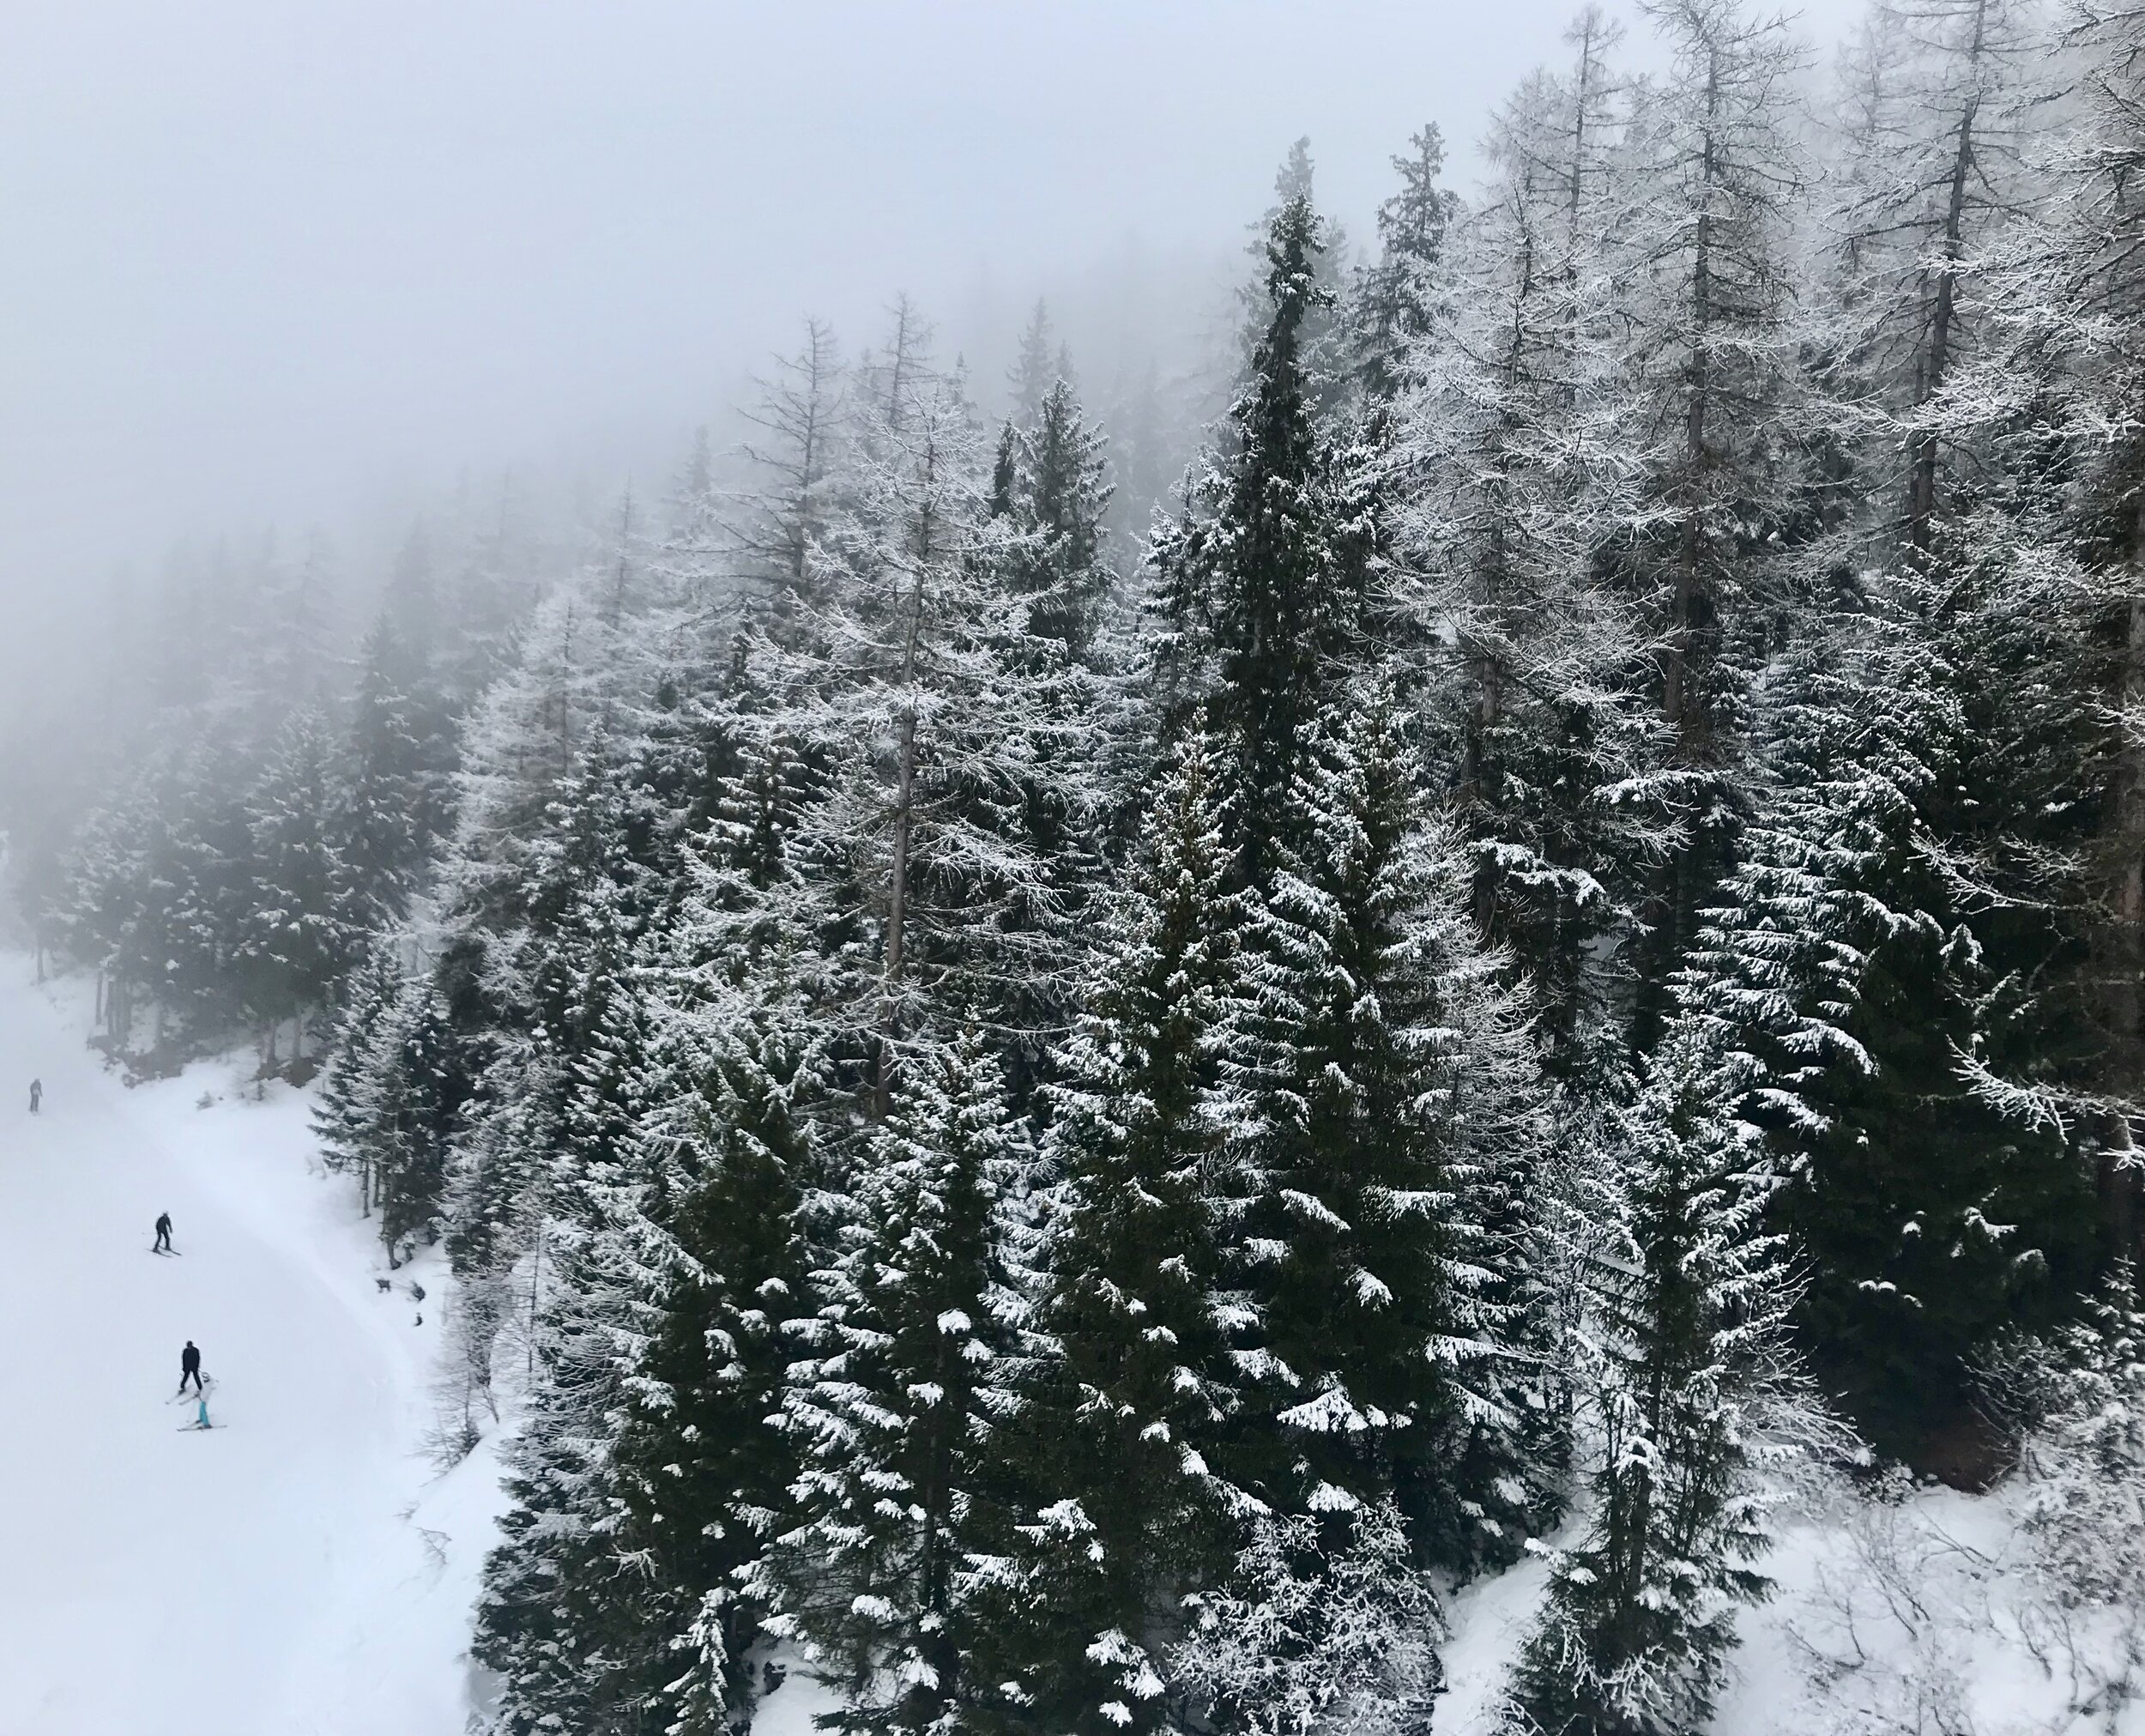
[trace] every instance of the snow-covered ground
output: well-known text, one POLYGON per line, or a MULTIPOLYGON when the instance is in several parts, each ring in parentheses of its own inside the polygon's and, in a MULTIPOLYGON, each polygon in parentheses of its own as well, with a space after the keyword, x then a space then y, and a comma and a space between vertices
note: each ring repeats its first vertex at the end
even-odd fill
POLYGON ((275 1086, 259 1102, 227 1064, 128 1090, 83 1043, 89 1019, 76 984, 34 988, 27 960, 3 954, 0 975, 0 1291, 9 1418, 0 1434, 0 1729, 13 1736, 462 1736, 469 1712, 468 1612, 498 1500, 495 1463, 482 1451, 441 1479, 420 1455, 437 1313, 373 1282, 386 1270, 348 1188, 319 1177, 303 1094, 275 1086), (193 1406, 171 1403, 189 1337, 214 1380, 211 1433, 185 1431, 193 1406), (179 1258, 150 1252, 158 1212, 172 1214, 179 1258), (31 1078, 45 1086, 41 1114, 26 1109, 31 1078))
MULTIPOLYGON (((85 1043, 93 1019, 84 983, 35 984, 28 959, 0 952, 0 1350, 9 1414, 0 1431, 0 1736, 463 1736, 484 1685, 466 1656, 479 1573, 502 1509, 494 1431, 476 1453, 442 1477, 422 1450, 435 1417, 431 1389, 447 1280, 435 1255, 391 1274, 349 1184, 321 1173, 305 1093, 275 1084, 259 1093, 234 1062, 198 1063, 179 1078, 128 1088, 85 1043), (213 1382, 210 1433, 189 1430, 195 1406, 174 1402, 182 1345, 191 1338, 213 1382), (178 1258, 150 1251, 159 1212, 172 1216, 178 1258), (45 1085, 41 1113, 27 1112, 31 1079, 45 1085)), ((807 1736, 831 1697, 794 1670, 757 1720, 764 1736, 807 1736)))
MULTIPOLYGON (((2066 1606, 2039 1571, 2033 1544, 2021 1526, 2015 1485, 1977 1497, 1937 1486, 1893 1485, 1887 1498, 1871 1499, 1841 1480, 1815 1474, 1775 1515, 1776 1545, 1763 1565, 1775 1588, 1770 1600, 1738 1614, 1740 1640, 1710 1727, 1714 1736, 2145 1736, 2145 1698, 2131 1697, 2145 1671, 2145 1632, 2124 1610, 2066 1606)), ((1448 1683, 1434 1715, 1435 1736, 1494 1736, 1499 1728, 1500 1691, 1549 1582, 1547 1566, 1537 1559, 1461 1589, 1447 1611, 1452 1631, 1443 1653, 1448 1683)), ((2145 1538, 2110 1539, 2118 1550, 2145 1547, 2145 1538)))
MULTIPOLYGON (((390 1275, 349 1187, 320 1174, 304 1093, 274 1086, 260 1096, 227 1062, 129 1090, 84 1043, 90 1014, 80 984, 33 985, 27 960, 0 953, 0 1306, 9 1416, 0 1432, 0 1736, 462 1736, 482 1686, 466 1656, 477 1576, 502 1504, 493 1437, 444 1477, 423 1455, 444 1279, 432 1259, 390 1275), (209 1434, 186 1430, 193 1406, 172 1402, 188 1337, 215 1381, 209 1434), (158 1212, 172 1213, 179 1258, 149 1251, 158 1212), (45 1082, 42 1113, 26 1110, 31 1078, 45 1082)), ((2134 1674, 2142 1639, 2111 1613, 2057 1615, 2041 1595, 2006 1491, 1978 1499, 1931 1488, 1882 1505, 1820 1486, 1784 1514, 1773 1602, 1740 1618, 1744 1640, 1713 1727, 1719 1736, 2145 1735, 2145 1705, 2106 1685, 2134 1674)), ((1504 1675, 1548 1577, 1533 1561, 1456 1597, 1436 1736, 1489 1736, 1504 1675)), ((762 1736, 808 1736, 827 1692, 795 1670, 757 1720, 762 1736)))

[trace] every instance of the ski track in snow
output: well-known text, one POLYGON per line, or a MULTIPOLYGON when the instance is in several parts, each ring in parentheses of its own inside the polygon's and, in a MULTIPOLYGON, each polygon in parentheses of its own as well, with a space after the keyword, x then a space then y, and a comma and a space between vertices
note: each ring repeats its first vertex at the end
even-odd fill
POLYGON ((128 1090, 82 1041, 89 1022, 78 983, 33 987, 26 959, 0 959, 0 1321, 5 1321, 9 1413, 0 1450, 0 1731, 9 1736, 461 1736, 469 1715, 468 1612, 500 1500, 489 1445, 441 1479, 418 1453, 444 1277, 430 1258, 413 1269, 431 1294, 417 1327, 405 1268, 387 1296, 372 1281, 385 1266, 348 1187, 319 1179, 305 1094, 275 1086, 259 1103, 227 1062, 128 1090), (184 1431, 194 1406, 173 1404, 181 1345, 190 1336, 215 1381, 210 1433, 184 1431), (177 1260, 149 1252, 158 1212, 172 1215, 177 1260), (32 1077, 45 1086, 41 1114, 26 1109, 32 1077))

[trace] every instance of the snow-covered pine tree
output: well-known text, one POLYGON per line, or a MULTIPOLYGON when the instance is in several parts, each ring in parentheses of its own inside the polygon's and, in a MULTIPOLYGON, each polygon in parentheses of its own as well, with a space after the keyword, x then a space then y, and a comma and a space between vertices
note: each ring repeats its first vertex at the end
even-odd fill
POLYGON ((605 996, 558 1112, 571 1135, 535 1159, 544 1169, 526 1294, 511 1299, 529 1311, 529 1379, 516 1435, 505 1455, 508 1510, 501 1521, 501 1541, 486 1562, 473 1653, 502 1678, 496 1725, 513 1736, 556 1729, 641 1730, 656 1722, 657 1697, 680 1668, 670 1646, 682 1599, 676 1587, 659 1580, 641 1540, 631 1535, 613 1455, 628 1384, 646 1357, 668 1276, 666 1245, 646 1230, 651 1156, 638 1137, 639 1119, 665 1081, 652 1056, 650 1024, 641 997, 618 992, 605 996))
POLYGON ((264 1033, 263 1065, 273 1066, 277 1057, 276 1031, 286 1020, 293 1023, 292 1060, 304 1055, 306 1023, 323 1011, 353 954, 353 942, 338 893, 345 878, 336 840, 331 834, 335 791, 332 744, 320 714, 307 707, 294 713, 280 733, 265 773, 250 796, 251 883, 239 928, 234 959, 245 984, 245 1000, 257 1029, 264 1033))
POLYGON ((643 826, 637 762, 599 726, 583 750, 579 768, 556 782, 550 830, 532 838, 520 861, 515 920, 494 932, 467 926, 457 932, 443 960, 440 979, 461 984, 461 1048, 476 1080, 455 1142, 449 1179, 447 1251, 456 1275, 471 1283, 501 1279, 541 1241, 541 1193, 553 1161, 571 1161, 573 1136, 566 1118, 580 1065, 604 1018, 643 938, 661 919, 670 853, 657 828, 643 826))
POLYGON ((547 878, 523 900, 537 925, 517 947, 526 1028, 502 1033, 486 1114, 462 1141, 451 1249, 529 1329, 536 1378, 512 1455, 507 1542, 488 1564, 479 1643, 508 1681, 509 1728, 724 1728, 748 1702, 742 1659, 757 1620, 731 1570, 747 1562, 766 1513, 740 1503, 781 1501, 794 1458, 764 1422, 787 1351, 776 1331, 788 1308, 754 1315, 768 1273, 750 1274, 761 1236, 789 1248, 788 1193, 770 1207, 767 1184, 803 1137, 788 1128, 797 1075, 778 1045, 802 1001, 786 966, 800 945, 782 847, 791 810, 778 769, 753 784, 761 800, 722 800, 710 839, 658 875, 639 862, 639 788, 592 747, 589 770, 564 788, 565 835, 551 848, 547 878), (683 883, 657 905, 653 897, 673 872, 683 883))
MULTIPOLYGON (((2021 941, 2047 947, 2051 929, 2071 955, 2089 957, 2082 982, 2094 1029, 2071 1053, 2098 1050, 2077 1122, 2097 1160, 2108 1252, 2135 1273, 2145 1267, 2145 1171, 2136 1161, 2134 1104, 2145 1056, 2145 739, 2136 722, 2145 705, 2145 209, 2138 197, 2145 153, 2145 15, 2132 0, 2063 8, 2055 51, 2045 61, 2045 112, 2068 122, 2030 134, 2048 191, 2035 222, 2009 226, 1996 303, 2003 335, 1953 384, 1959 404, 2004 424, 2002 517, 1960 531, 1961 552, 1978 558, 1979 612, 2000 630, 1973 723, 1988 733, 1972 795, 2007 808, 2006 821, 2049 850, 2079 854, 2091 880, 2065 885, 2052 901, 2065 913, 2021 941), (2080 821, 2091 818, 2094 838, 2082 852, 2080 821)), ((1961 634, 1991 638, 1979 620, 1961 623, 1961 634)))
MULTIPOLYGON (((1274 175, 1272 202, 1250 227, 1245 251, 1250 268, 1236 287, 1237 316, 1234 346, 1205 363, 1211 374, 1196 422, 1203 428, 1210 428, 1248 387, 1261 366, 1257 352, 1270 333, 1273 312, 1271 286, 1272 240, 1289 206, 1300 202, 1306 210, 1316 212, 1315 168, 1310 137, 1304 136, 1294 139, 1274 175)), ((1338 221, 1325 216, 1318 221, 1318 245, 1304 253, 1305 293, 1294 329, 1294 347, 1308 396, 1318 417, 1350 415, 1354 386, 1353 328, 1346 296, 1350 277, 1349 236, 1338 221)))
POLYGON ((1386 445, 1393 570, 1376 605, 1393 620, 1394 673, 1431 717, 1428 746, 1475 852, 1474 916, 1534 986, 1549 1063, 1560 1077, 1598 1076, 1621 1065, 1621 1019, 1635 906, 1672 833, 1659 806, 1622 798, 1661 750, 1660 728, 1634 680, 1647 656, 1647 631, 1629 598, 1602 570, 1600 557, 1635 504, 1604 241, 1614 221, 1606 159, 1615 132, 1610 32, 1596 12, 1581 16, 1568 76, 1533 76, 1492 119, 1489 197, 1453 228, 1425 335, 1405 352, 1386 445))
POLYGON ((1098 614, 1116 584, 1104 544, 1104 526, 1112 492, 1106 477, 1106 439, 1084 415, 1072 384, 1057 379, 1045 390, 1031 419, 1015 430, 1003 499, 994 485, 992 511, 1013 521, 1018 540, 1006 555, 1007 584, 1029 607, 1028 632, 1036 639, 1058 641, 1073 658, 1090 653, 1098 614))
POLYGON ((688 1007, 660 1009, 665 1068, 679 1083, 655 1094, 644 1134, 655 1161, 639 1220, 662 1276, 650 1303, 646 1349, 631 1373, 613 1443, 623 1548, 647 1553, 650 1636, 665 1639, 673 1660, 661 1691, 681 1736, 719 1736, 747 1715, 754 1691, 746 1655, 760 1637, 764 1606, 752 1587, 767 1541, 783 1527, 798 1470, 796 1448, 768 1422, 780 1406, 794 1346, 784 1327, 810 1310, 803 1214, 815 1170, 810 1129, 797 1104, 817 1089, 810 1037, 795 1025, 794 997, 779 965, 765 970, 748 993, 716 992, 688 1007))
POLYGON ((1858 606, 1807 622, 1760 684, 1752 757, 1762 771, 1737 863, 1708 911, 1677 992, 1689 1016, 1708 1026, 1715 1047, 1748 1057, 1759 1071, 1738 1115, 1762 1129, 1784 1185, 1776 1223, 1791 1229, 1810 1273, 1799 1321, 1819 1374, 1880 1449, 1919 1458, 1930 1430, 1955 1430, 1967 1401, 1967 1366, 1974 1347, 2009 1322, 2045 1322, 2051 1303, 2087 1282, 2091 1207, 2079 1169, 2053 1119, 1998 1099, 1991 1074, 2032 1067, 2034 1031, 2009 1029, 2018 999, 1993 982, 1973 932, 1991 881, 1956 814, 1967 728, 1956 672, 1905 587, 1873 578, 1858 606))
POLYGON ((402 992, 403 973, 392 941, 382 941, 368 947, 340 989, 341 1011, 311 1118, 328 1168, 358 1176, 361 1213, 369 1215, 373 1205, 374 1129, 377 1124, 372 1093, 382 1062, 375 1045, 402 992))
POLYGON ((2028 210, 2039 191, 2025 143, 2034 125, 2041 32, 2030 8, 2010 0, 1876 0, 1863 36, 1842 63, 1833 197, 1821 227, 1831 268, 1820 276, 1822 347, 1837 376, 1829 396, 1848 417, 1858 451, 1853 486, 1862 498, 1858 531, 1926 551, 1937 518, 1962 481, 1972 493, 1991 456, 1986 404, 1949 391, 1954 375, 1998 333, 1987 263, 2004 251, 2001 230, 2028 210))
POLYGON ((1016 1685, 993 1721, 1097 1735, 1162 1728, 1171 1712, 1163 1685, 1169 1648, 1183 1627, 1181 1598, 1226 1569, 1247 1498, 1219 1480, 1221 1449, 1236 1398, 1216 1238, 1219 1126, 1214 1110, 1242 908, 1227 889, 1234 862, 1224 838, 1215 748, 1196 735, 1180 744, 1150 806, 1137 865, 1109 924, 1115 941, 1093 965, 1080 1019, 1060 1060, 1044 1171, 1058 1176, 1042 1245, 1035 1355, 1022 1381, 1023 1409, 1003 1432, 1003 1471, 1019 1502, 1013 1529, 974 1566, 982 1679, 1016 1685))
POLYGON ((1185 520, 1157 534, 1151 556, 1156 572, 1155 602, 1164 626, 1153 642, 1158 699, 1171 731, 1205 727, 1223 746, 1236 781, 1231 808, 1242 884, 1260 885, 1269 873, 1304 728, 1324 704, 1335 662, 1348 646, 1359 616, 1369 542, 1360 468, 1332 448, 1315 411, 1319 378, 1308 355, 1308 329, 1332 306, 1332 292, 1320 276, 1328 237, 1305 191, 1286 197, 1266 232, 1264 294, 1248 380, 1228 413, 1228 444, 1194 481, 1185 520))
POLYGON ((1796 443, 1790 242, 1806 178, 1788 94, 1800 59, 1784 19, 1755 15, 1744 0, 1664 0, 1647 8, 1672 59, 1668 75, 1634 100, 1612 170, 1619 215, 1610 263, 1619 286, 1625 417, 1640 470, 1641 494, 1617 541, 1616 560, 1640 605, 1656 650, 1650 684, 1668 737, 1662 757, 1625 798, 1655 801, 1682 821, 1683 833, 1641 910, 1648 931, 1640 973, 1637 1037, 1649 1045, 1665 1011, 1664 988, 1731 844, 1736 817, 1732 779, 1743 675, 1737 651, 1759 630, 1758 584, 1790 501, 1796 443))
POLYGON ((1594 1205, 1584 1261, 1596 1291, 1597 1313, 1585 1338, 1598 1416, 1587 1527, 1577 1547, 1555 1554, 1547 1601, 1515 1666, 1510 1692, 1514 1730, 1564 1736, 1686 1736, 1705 1727, 1722 1679, 1737 1606, 1765 1596, 1768 1583, 1755 1565, 1769 1544, 1763 1473, 1770 1459, 1796 1449, 1802 1392, 1784 1342, 1795 1294, 1785 1239, 1767 1227, 1769 1199, 1778 1186, 1755 1127, 1737 1118, 1754 1071, 1744 1058, 1717 1052, 1701 1026, 1678 1022, 1665 1035, 1637 1102, 1621 1114, 1617 1170, 1594 1205))
POLYGON ((904 299, 886 355, 873 369, 862 416, 854 507, 829 534, 819 582, 829 600, 811 621, 812 643, 785 658, 782 646, 754 656, 794 711, 790 728, 838 770, 830 800, 813 810, 837 860, 845 858, 879 928, 879 984, 863 1015, 877 1049, 873 1094, 883 1110, 903 1041, 923 1026, 924 998, 946 958, 933 958, 917 907, 934 889, 942 900, 970 888, 974 836, 948 808, 949 761, 995 722, 978 705, 995 709, 995 661, 981 638, 982 606, 970 557, 982 511, 982 480, 977 431, 958 384, 932 371, 921 349, 924 330, 904 299))
POLYGON ((1287 838, 1247 936, 1245 1002, 1229 1037, 1230 1219, 1226 1243, 1254 1325, 1241 1336, 1251 1388, 1224 1464, 1273 1509, 1324 1515, 1329 1525, 1393 1497, 1423 1557, 1458 1570, 1505 1558, 1556 1509, 1552 1478, 1563 1456, 1548 1441, 1550 1370, 1543 1365, 1533 1185, 1547 1135, 1540 1063, 1495 955, 1479 943, 1467 908, 1465 859, 1451 831, 1428 816, 1415 783, 1406 727, 1389 693, 1372 688, 1308 735, 1298 765, 1287 838))
POLYGON ((433 837, 444 817, 432 811, 427 749, 418 705, 408 688, 408 662, 389 615, 384 610, 369 631, 359 653, 360 677, 353 707, 335 824, 341 872, 337 897, 340 917, 347 930, 360 936, 379 933, 404 917, 433 837))
POLYGON ((1015 786, 1012 800, 988 787, 977 792, 972 822, 1024 848, 1037 862, 1045 892, 1008 898, 992 942, 1002 953, 1001 983, 991 993, 988 1016, 1007 1035, 1016 1104, 1025 1104, 1036 1079, 1048 1076, 1049 1037, 1069 1023, 1079 961, 1093 942, 1084 928, 1108 873, 1106 828, 1135 771, 1125 763, 1135 730, 1127 685, 1113 667, 1108 630, 1117 586, 1103 529, 1110 499, 1103 436, 1085 420, 1070 383, 1059 379, 1048 387, 1031 426, 1008 431, 975 560, 996 594, 994 650, 1000 662, 1003 742, 994 747, 1015 786))
POLYGON ((1459 209, 1459 195, 1438 184, 1446 150, 1440 128, 1432 121, 1411 136, 1409 154, 1391 160, 1401 187, 1379 206, 1376 221, 1381 257, 1356 269, 1345 309, 1354 368, 1366 393, 1376 400, 1389 397, 1398 387, 1400 355, 1431 330, 1432 278, 1442 257, 1447 233, 1459 209))
POLYGON ((801 1642, 816 1669, 844 1697, 833 1727, 853 1732, 939 1732, 960 1726, 964 1709, 993 1685, 975 1679, 970 1556, 1001 1528, 985 1475, 1015 1407, 1024 1291, 1013 1216, 1030 1163, 1023 1132, 1006 1105, 1001 1071, 972 1031, 910 1062, 861 1164, 834 1260, 812 1275, 816 1312, 791 1326, 804 1357, 789 1369, 778 1425, 801 1458, 793 1525, 770 1545, 757 1587, 776 1612, 768 1630, 801 1642))
POLYGON ((365 1140, 372 1155, 373 1196, 380 1212, 379 1235, 392 1267, 436 1231, 442 1211, 450 1140, 470 1088, 445 1001, 426 974, 410 977, 381 1020, 371 1046, 369 1127, 365 1140))
POLYGON ((1027 600, 1012 593, 993 555, 1005 541, 990 523, 981 439, 958 382, 928 367, 917 322, 903 304, 905 322, 867 378, 849 499, 814 557, 815 585, 825 602, 800 614, 788 632, 757 635, 749 650, 751 677, 770 698, 746 728, 779 731, 827 778, 828 795, 805 810, 804 856, 837 873, 836 900, 863 916, 875 946, 878 983, 846 1016, 876 1051, 870 1091, 883 1107, 904 1043, 969 1019, 1018 1031, 1022 997, 1049 995, 1052 963, 1035 942, 1059 933, 1051 868, 1030 838, 1034 808, 1078 816, 1089 809, 1093 719, 1043 702, 1036 685, 1067 670, 1065 650, 1035 633, 1027 600))

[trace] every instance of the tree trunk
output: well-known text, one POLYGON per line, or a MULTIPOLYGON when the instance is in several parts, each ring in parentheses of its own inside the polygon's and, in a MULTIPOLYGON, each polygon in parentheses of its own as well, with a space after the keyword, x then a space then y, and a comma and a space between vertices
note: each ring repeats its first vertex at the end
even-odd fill
MULTIPOLYGON (((2109 995, 2112 1052, 2117 1075, 2107 1082, 2116 1096, 2133 1099, 2145 1078, 2145 1032, 2141 1032, 2141 989, 2145 987, 2145 747, 2137 741, 2137 720, 2145 716, 2145 488, 2136 511, 2120 717, 2123 733, 2118 775, 2114 899, 2118 931, 2112 951, 2109 995)), ((2126 1119, 2117 1134, 2102 1144, 2100 1179, 2112 1255, 2135 1266, 2138 1261, 2138 1196, 2144 1180, 2139 1166, 2145 1155, 2136 1150, 2126 1119)))
POLYGON ((874 1113, 882 1119, 889 1109, 893 1071, 892 1047, 898 1024, 897 996, 905 966, 905 935, 909 858, 911 848, 916 722, 914 699, 903 710, 898 730, 897 787, 884 987, 885 997, 874 1099, 874 1113))
POLYGON ((533 1390, 535 1357, 537 1336, 541 1260, 547 1228, 547 1215, 541 1216, 532 1252, 531 1290, 529 1317, 526 1375, 533 1390))
MULTIPOLYGON (((1692 621, 1702 590, 1707 424, 1711 386, 1709 336, 1712 292, 1712 221, 1710 210, 1702 203, 1695 223, 1691 288, 1692 338, 1689 366, 1684 455, 1686 503, 1682 528, 1664 667, 1664 717, 1682 745, 1690 735, 1690 666, 1694 652, 1692 621)), ((1701 187, 1710 200, 1718 174, 1712 125, 1718 102, 1718 64, 1708 76, 1707 127, 1701 169, 1701 187)))
MULTIPOLYGON (((1917 408, 1933 398, 1948 373, 1949 342, 1955 314, 1957 263, 1963 252, 1963 215, 1970 173, 1973 166, 1973 130, 1977 111, 1976 100, 1969 95, 1960 119, 1950 181, 1944 235, 1944 265, 1939 273, 1930 316, 1927 348, 1916 372, 1917 408)), ((1925 550, 1937 505, 1939 443, 1934 432, 1925 430, 1917 436, 1908 491, 1909 542, 1916 550, 1925 550)), ((1981 51, 1983 9, 1977 7, 1969 64, 1979 62, 1981 51)))
MULTIPOLYGON (((934 549, 934 514, 927 496, 917 526, 917 566, 901 673, 904 697, 897 729, 897 781, 880 1044, 873 1098, 874 1115, 882 1120, 889 1109, 894 1067, 893 1038, 897 1033, 897 996, 905 966, 909 865, 912 841, 917 722, 915 687, 926 578, 934 549)), ((935 453, 927 451, 925 473, 927 486, 934 470, 935 453)))

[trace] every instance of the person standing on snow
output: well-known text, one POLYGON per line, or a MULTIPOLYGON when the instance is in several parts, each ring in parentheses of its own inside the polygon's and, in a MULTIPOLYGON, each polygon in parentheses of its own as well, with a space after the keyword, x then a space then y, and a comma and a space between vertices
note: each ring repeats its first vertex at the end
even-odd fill
POLYGON ((39 1113, 42 1093, 41 1080, 34 1079, 31 1082, 29 1092, 29 1110, 33 1115, 39 1113))
POLYGON ((166 1213, 160 1213, 155 1223, 154 1228, 156 1239, 152 1251, 171 1251, 172 1221, 166 1213))
POLYGON ((186 1342, 182 1353, 182 1376, 178 1393, 184 1394, 189 1380, 192 1381, 197 1397, 204 1394, 201 1374, 201 1353, 190 1340, 186 1342))

